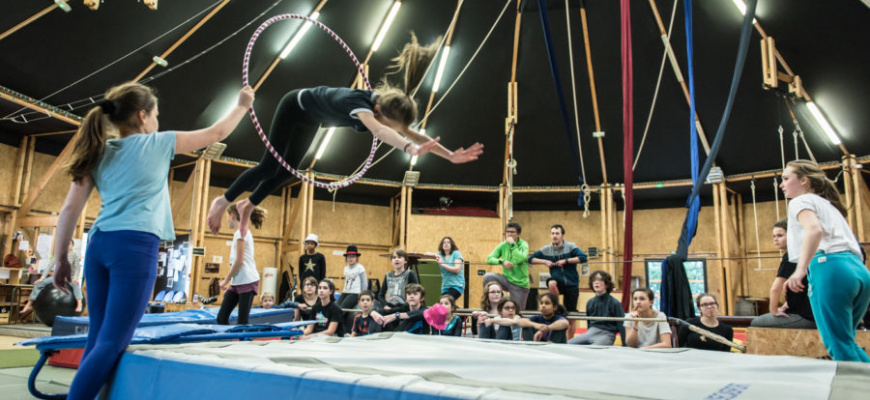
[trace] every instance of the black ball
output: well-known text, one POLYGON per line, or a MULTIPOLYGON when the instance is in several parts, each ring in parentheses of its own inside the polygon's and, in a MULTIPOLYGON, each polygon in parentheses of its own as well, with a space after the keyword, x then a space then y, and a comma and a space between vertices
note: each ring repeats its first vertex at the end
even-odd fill
MULTIPOLYGON (((68 293, 65 293, 52 285, 46 286, 39 294, 34 302, 33 306, 38 319, 48 326, 52 326, 54 321, 57 316, 80 316, 82 312, 75 312, 77 302, 73 294, 71 285, 67 284, 68 293)), ((84 309, 85 302, 83 297, 83 304, 82 309, 84 309)))

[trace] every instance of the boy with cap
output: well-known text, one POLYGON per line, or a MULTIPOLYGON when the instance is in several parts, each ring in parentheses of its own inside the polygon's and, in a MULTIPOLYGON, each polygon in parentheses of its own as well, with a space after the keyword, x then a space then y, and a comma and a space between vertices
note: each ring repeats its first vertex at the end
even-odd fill
POLYGON ((298 265, 299 271, 299 288, 302 289, 304 278, 311 276, 318 282, 322 281, 326 276, 326 261, 324 255, 315 251, 319 244, 319 240, 318 235, 311 233, 304 240, 305 253, 300 256, 298 265))

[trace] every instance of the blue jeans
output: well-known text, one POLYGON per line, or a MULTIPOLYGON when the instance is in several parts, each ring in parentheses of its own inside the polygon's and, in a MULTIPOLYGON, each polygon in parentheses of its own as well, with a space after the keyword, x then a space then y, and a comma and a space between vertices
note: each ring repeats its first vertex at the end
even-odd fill
POLYGON ((152 293, 156 277, 159 238, 153 234, 136 231, 117 231, 105 232, 97 230, 91 234, 84 267, 86 280, 88 284, 89 328, 87 343, 80 365, 70 388, 68 399, 94 399, 114 369, 122 354, 131 342, 133 334, 144 312, 152 293))
POLYGON ((811 261, 808 273, 809 289, 809 297, 818 329, 824 344, 834 361, 857 361, 870 363, 870 356, 855 343, 856 329, 870 305, 870 273, 858 256, 850 252, 827 253, 818 252, 811 261))

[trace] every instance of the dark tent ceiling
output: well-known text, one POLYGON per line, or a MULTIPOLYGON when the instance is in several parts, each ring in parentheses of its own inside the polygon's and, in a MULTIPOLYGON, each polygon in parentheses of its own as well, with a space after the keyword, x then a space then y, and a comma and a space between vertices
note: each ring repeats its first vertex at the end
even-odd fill
MULTIPOLYGON (((72 12, 54 10, 0 40, 0 86, 82 116, 107 87, 134 78, 221 2, 214 0, 161 1, 156 12, 133 0, 106 0, 93 12, 76 0, 69 2, 72 12)), ((517 1, 512 0, 497 25, 505 0, 469 0, 462 3, 443 80, 434 102, 442 101, 428 119, 427 132, 452 149, 479 141, 486 146, 484 155, 473 164, 453 165, 434 156, 422 157, 415 168, 426 184, 496 186, 502 181, 505 146, 504 128, 513 51, 517 1), (474 60, 470 59, 492 28, 491 35, 474 60), (445 96, 445 89, 456 81, 455 87, 445 96)), ((870 53, 859 50, 859 43, 870 43, 870 9, 859 0, 760 1, 756 17, 766 33, 776 39, 777 49, 827 116, 847 150, 865 159, 870 153, 870 141, 865 140, 870 123, 870 53)), ((232 104, 241 82, 241 61, 247 43, 257 26, 271 16, 286 13, 310 14, 319 0, 236 0, 231 1, 167 57, 168 67, 153 68, 143 79, 159 90, 161 128, 186 130, 215 122, 232 104)), ((519 115, 515 134, 516 186, 576 186, 581 172, 572 158, 551 76, 537 2, 522 5, 517 71, 519 115)), ((727 176, 773 170, 781 167, 779 124, 785 128, 785 158, 794 158, 793 125, 781 97, 762 88, 760 34, 754 30, 742 79, 721 151, 716 160, 727 176)), ((698 113, 711 143, 726 102, 736 55, 742 17, 731 0, 694 1, 694 62, 698 113)), ((602 130, 604 162, 610 183, 623 182, 622 98, 619 1, 589 0, 585 4, 602 130)), ((634 175, 635 182, 656 182, 689 179, 689 109, 669 65, 664 72, 655 110, 634 175)), ((312 28, 288 58, 280 62, 258 91, 254 108, 267 127, 280 96, 291 89, 321 85, 350 86, 356 69, 341 48, 327 35, 312 28)), ((655 88, 664 47, 649 1, 632 1, 635 153, 639 149, 655 88)), ((446 33, 457 7, 454 0, 404 0, 394 23, 369 64, 373 83, 381 78, 386 66, 414 31, 424 44, 446 33)), ((581 1, 569 2, 582 154, 588 183, 594 187, 604 182, 597 143, 581 21, 581 1)), ((394 0, 327 0, 318 20, 336 31, 362 59, 394 0)), ((17 146, 22 136, 75 129, 71 125, 0 99, 0 141, 17 146)), ((340 129, 316 170, 345 176, 365 160, 372 136, 340 129)), ((274 23, 258 40, 251 59, 252 81, 261 76, 301 25, 297 19, 274 23)), ((567 107, 573 108, 565 2, 552 0, 547 6, 567 107)), ((810 148, 819 162, 840 161, 842 150, 829 142, 800 99, 793 106, 810 148)), ((225 157, 257 161, 264 149, 248 119, 226 141, 225 157)), ((54 3, 47 1, 5 1, 0 4, 0 31, 6 31, 54 3)), ((409 157, 395 151, 369 171, 366 177, 401 182, 409 157)), ((636 192, 636 206, 682 203, 689 190, 685 187, 636 192)), ((575 207, 577 194, 544 193, 517 195, 527 207, 575 207)), ((671 41, 685 75, 686 68, 685 28, 682 5, 679 1, 671 41)), ((72 133, 39 137, 36 150, 57 155, 72 133)), ((349 188, 339 193, 338 200, 392 195, 395 189, 349 188)), ((213 181, 224 185, 242 170, 238 168, 215 168, 213 181)), ((433 68, 416 96, 424 112, 434 78, 433 68)), ((674 2, 658 1, 657 7, 667 27, 674 2)), ((459 201, 493 203, 495 196, 464 194, 459 201)), ((760 198, 773 198, 771 179, 762 184, 760 198)), ((745 193, 750 185, 736 182, 731 189, 745 193)), ((801 143, 798 156, 809 158, 801 143)), ((325 190, 317 195, 332 198, 325 190)))

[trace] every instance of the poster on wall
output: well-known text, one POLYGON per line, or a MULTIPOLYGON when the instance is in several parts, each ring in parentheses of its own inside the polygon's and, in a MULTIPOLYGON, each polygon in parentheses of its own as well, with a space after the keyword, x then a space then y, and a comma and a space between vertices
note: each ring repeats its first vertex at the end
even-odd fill
MULTIPOLYGON (((683 262, 693 299, 693 307, 695 310, 695 315, 699 315, 696 303, 694 300, 700 294, 707 292, 706 273, 706 261, 697 259, 695 260, 687 260, 683 262)), ((655 294, 654 308, 660 311, 661 285, 662 278, 661 275, 661 265, 663 260, 659 259, 646 259, 647 280, 649 287, 655 294)))
POLYGON ((153 300, 157 302, 178 303, 185 303, 190 297, 191 284, 190 280, 192 261, 192 250, 188 235, 179 235, 175 241, 162 242, 159 250, 157 278, 155 284, 153 300))

